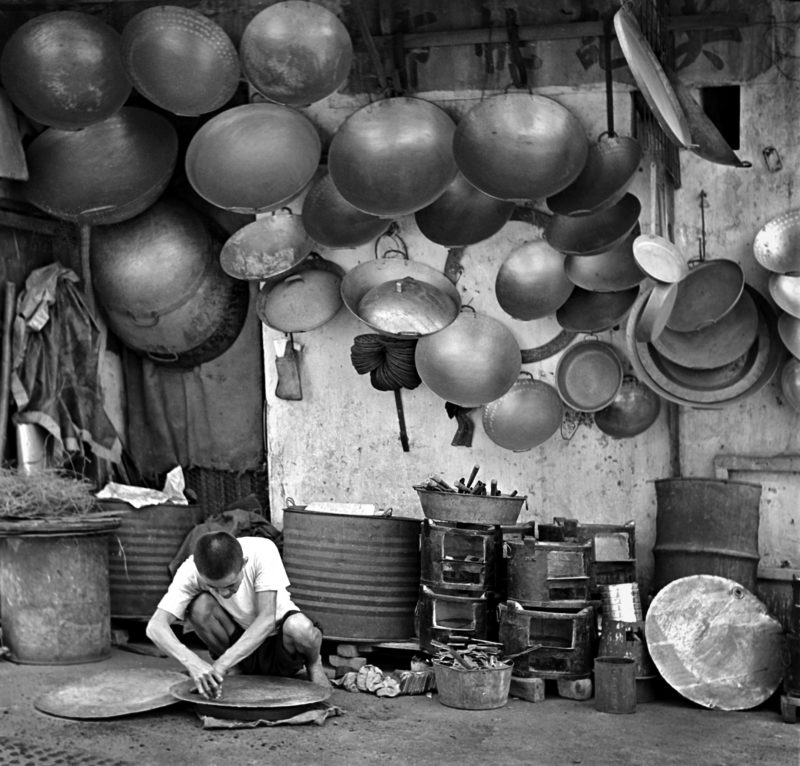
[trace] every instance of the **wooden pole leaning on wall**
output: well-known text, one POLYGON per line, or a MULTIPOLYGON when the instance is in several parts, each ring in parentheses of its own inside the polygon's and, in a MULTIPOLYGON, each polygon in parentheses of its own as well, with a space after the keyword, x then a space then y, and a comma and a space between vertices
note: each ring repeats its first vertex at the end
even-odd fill
POLYGON ((15 315, 16 301, 16 286, 14 282, 5 282, 4 314, 2 334, 2 343, 0 355, 0 465, 6 461, 6 448, 9 414, 11 379, 13 320, 15 315))
POLYGON ((92 315, 96 314, 95 302, 92 282, 91 265, 90 259, 91 253, 91 226, 87 223, 81 223, 79 227, 80 239, 80 266, 84 297, 87 305, 92 315))

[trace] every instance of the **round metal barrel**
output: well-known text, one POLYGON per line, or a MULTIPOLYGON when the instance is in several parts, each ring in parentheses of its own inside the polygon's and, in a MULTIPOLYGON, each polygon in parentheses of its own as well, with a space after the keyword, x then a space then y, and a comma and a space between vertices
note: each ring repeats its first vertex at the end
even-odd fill
POLYGON ((110 654, 110 624, 107 533, 17 534, 0 539, 0 597, 3 620, 3 639, 10 651, 9 659, 17 663, 54 665, 85 663, 106 659, 110 654))
POLYGON ((326 638, 368 640, 405 640, 414 636, 414 614, 419 591, 420 573, 420 524, 418 520, 388 517, 364 516, 308 511, 301 507, 291 507, 284 510, 283 557, 293 601, 307 614, 321 623, 326 638))
POLYGON ((761 488, 759 484, 735 481, 699 478, 675 478, 655 481, 657 505, 654 587, 658 590, 674 580, 692 575, 715 575, 733 580, 754 593, 756 589, 757 566, 759 561, 758 544, 759 510, 761 488))
POLYGON ((104 511, 122 511, 122 520, 118 528, 108 535, 108 558, 111 614, 117 618, 150 618, 169 585, 171 580, 169 565, 189 532, 204 520, 204 510, 202 506, 159 505, 136 508, 122 501, 102 500, 101 504, 104 511))

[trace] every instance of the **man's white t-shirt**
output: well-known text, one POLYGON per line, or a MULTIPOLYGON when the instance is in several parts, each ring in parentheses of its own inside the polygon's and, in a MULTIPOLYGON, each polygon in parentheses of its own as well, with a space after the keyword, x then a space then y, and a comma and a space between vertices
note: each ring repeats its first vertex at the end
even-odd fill
POLYGON ((239 541, 246 561, 244 566, 242 583, 236 593, 228 599, 205 587, 200 579, 192 555, 180 565, 166 593, 157 606, 182 620, 190 602, 201 592, 209 592, 238 624, 246 629, 256 618, 256 593, 266 591, 276 591, 276 621, 280 621, 286 612, 297 609, 288 592, 289 581, 277 547, 270 539, 256 537, 240 537, 239 541))

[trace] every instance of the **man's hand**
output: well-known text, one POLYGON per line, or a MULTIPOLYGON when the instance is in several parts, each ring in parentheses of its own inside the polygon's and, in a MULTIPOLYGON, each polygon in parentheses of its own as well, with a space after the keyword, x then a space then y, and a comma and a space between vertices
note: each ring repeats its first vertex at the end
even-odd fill
POLYGON ((206 699, 218 699, 221 694, 224 674, 208 663, 198 657, 192 662, 186 667, 197 689, 206 699))

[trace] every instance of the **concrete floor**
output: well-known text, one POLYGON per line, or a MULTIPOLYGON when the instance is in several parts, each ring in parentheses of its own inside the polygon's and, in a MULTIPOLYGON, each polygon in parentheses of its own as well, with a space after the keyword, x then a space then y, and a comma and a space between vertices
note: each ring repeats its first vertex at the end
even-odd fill
POLYGON ((461 766, 493 764, 620 766, 624 764, 702 766, 800 766, 800 725, 781 721, 778 694, 754 710, 737 712, 712 711, 694 705, 663 686, 656 701, 638 705, 634 715, 612 715, 595 711, 592 701, 562 699, 548 683, 546 699, 536 704, 512 698, 504 708, 485 711, 456 710, 442 705, 435 694, 388 698, 336 689, 329 701, 342 709, 343 715, 328 719, 323 725, 282 726, 227 730, 205 730, 191 707, 182 703, 148 712, 110 719, 86 721, 60 718, 37 712, 32 702, 44 692, 102 671, 142 667, 181 670, 172 660, 113 648, 110 659, 82 665, 36 666, 0 661, 0 766, 92 766, 118 764, 144 766, 238 766, 248 764, 277 764, 331 766, 362 764, 457 764, 461 766))

